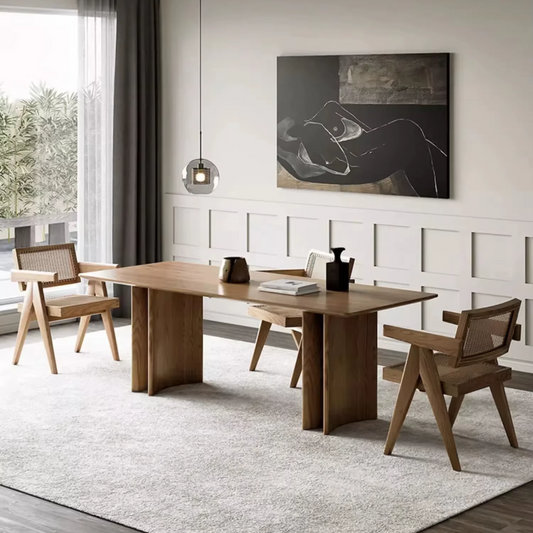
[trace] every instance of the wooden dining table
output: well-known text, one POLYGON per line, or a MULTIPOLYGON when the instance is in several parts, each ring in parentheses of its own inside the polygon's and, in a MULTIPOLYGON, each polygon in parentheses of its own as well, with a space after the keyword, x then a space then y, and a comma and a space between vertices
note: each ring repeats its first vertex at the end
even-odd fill
POLYGON ((169 387, 203 382, 203 297, 220 298, 297 309, 303 312, 302 389, 303 407, 302 426, 305 430, 322 429, 325 435, 344 424, 377 418, 377 368, 378 312, 435 298, 436 294, 352 283, 348 292, 327 291, 323 280, 316 280, 321 292, 300 296, 291 296, 259 291, 260 283, 276 279, 287 279, 291 276, 266 272, 251 272, 251 281, 245 285, 219 282, 218 267, 180 262, 157 263, 81 274, 82 278, 132 286, 132 391, 153 395, 169 387))

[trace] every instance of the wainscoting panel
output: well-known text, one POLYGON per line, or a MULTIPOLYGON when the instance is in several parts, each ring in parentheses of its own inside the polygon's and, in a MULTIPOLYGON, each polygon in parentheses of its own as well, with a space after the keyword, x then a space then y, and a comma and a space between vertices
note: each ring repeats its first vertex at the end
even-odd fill
POLYGON ((283 254, 284 250, 283 245, 284 241, 283 234, 286 230, 285 219, 274 215, 269 215, 253 213, 248 213, 248 243, 247 252, 278 256, 283 254))
POLYGON ((287 253, 288 257, 306 259, 309 249, 316 247, 317 237, 317 233, 320 233, 320 224, 318 219, 297 217, 290 216, 287 220, 288 248, 287 253))
POLYGON ((425 228, 422 231, 423 238, 422 242, 423 256, 422 271, 428 273, 454 275, 459 275, 460 261, 459 262, 460 245, 459 233, 456 231, 451 231, 425 228))
POLYGON ((196 208, 182 207, 176 206, 174 209, 174 232, 173 243, 177 245, 186 245, 195 247, 199 246, 200 236, 200 230, 199 226, 200 218, 200 210, 196 208))
POLYGON ((410 240, 410 233, 408 227, 379 224, 375 226, 375 267, 389 268, 403 270, 410 270, 412 255, 408 252, 413 249, 410 240))
MULTIPOLYGON (((168 193, 165 197, 164 252, 166 259, 217 265, 225 255, 243 255, 254 269, 303 267, 308 250, 342 246, 357 260, 353 277, 360 283, 434 292, 439 298, 426 303, 379 313, 380 331, 384 322, 444 334, 452 334, 455 327, 442 323, 442 310, 455 311, 494 304, 516 296, 524 301, 518 321, 524 325, 523 339, 515 344, 506 362, 518 370, 533 372, 533 222, 361 209, 338 208, 210 197, 202 198, 168 193)), ((205 318, 257 327, 257 322, 246 316, 246 304, 214 299, 205 299, 205 318)), ((406 351, 407 345, 380 338, 380 346, 406 351)))
POLYGON ((243 238, 246 234, 242 222, 242 215, 238 212, 218 210, 210 210, 210 246, 212 249, 227 250, 232 250, 237 251, 242 249, 242 244, 243 238))
POLYGON ((330 220, 329 225, 329 248, 342 247, 346 249, 345 256, 356 258, 356 263, 352 275, 355 279, 362 279, 365 266, 370 266, 364 263, 367 258, 371 257, 372 235, 372 226, 359 222, 351 222, 334 220, 330 220), (365 252, 361 251, 365 248, 365 252))
POLYGON ((458 310, 461 308, 460 304, 459 291, 455 290, 433 287, 423 287, 422 291, 431 293, 438 294, 438 298, 428 301, 422 302, 422 329, 437 334, 454 335, 456 330, 456 326, 442 322, 442 315, 444 310, 449 311, 458 310))
POLYGON ((526 305, 526 318, 525 322, 526 324, 524 338, 526 346, 533 347, 533 300, 527 299, 525 303, 526 305))
POLYGON ((527 237, 525 242, 526 248, 526 282, 532 284, 533 284, 533 237, 527 237))
POLYGON ((480 233, 473 233, 473 276, 477 278, 498 280, 511 281, 513 272, 513 263, 514 255, 512 252, 513 238, 509 235, 496 235, 480 233))

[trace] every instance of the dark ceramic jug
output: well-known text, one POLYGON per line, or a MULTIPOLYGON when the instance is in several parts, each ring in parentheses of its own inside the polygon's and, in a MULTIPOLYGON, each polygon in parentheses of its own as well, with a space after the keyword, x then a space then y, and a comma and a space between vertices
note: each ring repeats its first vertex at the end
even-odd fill
POLYGON ((244 257, 225 257, 221 265, 219 272, 219 277, 220 281, 228 283, 246 283, 250 281, 250 276, 248 266, 244 257))

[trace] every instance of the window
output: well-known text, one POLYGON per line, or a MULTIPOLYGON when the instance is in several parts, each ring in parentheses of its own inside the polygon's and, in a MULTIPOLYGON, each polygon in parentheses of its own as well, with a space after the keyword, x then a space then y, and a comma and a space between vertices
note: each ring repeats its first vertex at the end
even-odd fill
POLYGON ((22 297, 17 285, 10 282, 10 271, 13 267, 11 250, 15 247, 77 241, 78 145, 78 23, 76 13, 69 14, 54 12, 23 12, 0 11, 0 305, 17 301, 22 297))

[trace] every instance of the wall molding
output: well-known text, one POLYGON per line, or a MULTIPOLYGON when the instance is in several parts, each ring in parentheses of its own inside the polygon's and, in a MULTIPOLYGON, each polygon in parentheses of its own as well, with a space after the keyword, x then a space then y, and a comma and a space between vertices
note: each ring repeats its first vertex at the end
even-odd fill
MULTIPOLYGON (((218 265, 225 255, 243 254, 252 268, 302 267, 307 249, 314 248, 326 250, 333 246, 345 246, 347 254, 357 259, 354 275, 358 282, 439 293, 439 298, 419 304, 385 311, 379 314, 380 327, 386 323, 448 335, 454 329, 441 321, 442 309, 456 311, 493 304, 516 296, 523 300, 519 321, 524 325, 524 338, 515 344, 505 362, 518 370, 533 372, 533 255, 531 251, 533 222, 394 211, 267 202, 263 201, 189 196, 166 194, 164 200, 164 259, 218 265)), ((205 316, 213 320, 244 325, 255 325, 246 316, 246 304, 209 298, 205 304, 205 316)), ((406 350, 398 343, 380 338, 380 347, 391 349, 406 350)))

